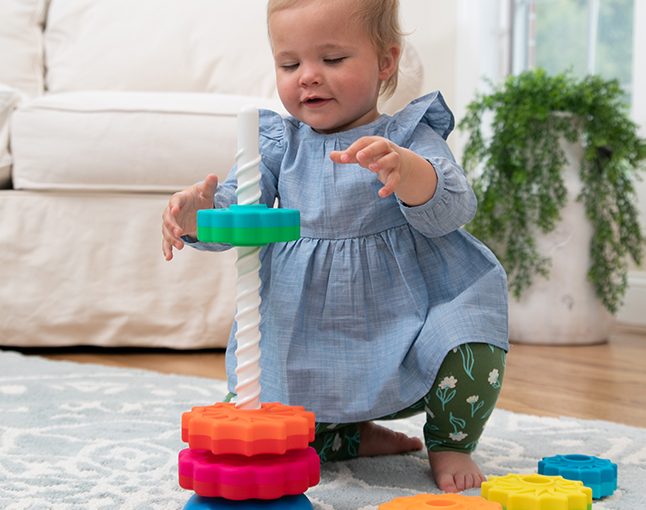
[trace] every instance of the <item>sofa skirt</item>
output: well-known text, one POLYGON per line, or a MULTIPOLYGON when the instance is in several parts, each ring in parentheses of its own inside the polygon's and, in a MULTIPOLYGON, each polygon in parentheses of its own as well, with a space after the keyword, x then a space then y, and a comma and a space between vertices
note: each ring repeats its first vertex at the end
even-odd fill
POLYGON ((170 195, 162 194, 120 193, 91 193, 60 191, 8 191, 0 191, 0 344, 9 346, 50 347, 77 345, 151 347, 186 349, 222 347, 226 344, 235 309, 235 254, 233 250, 217 253, 196 251, 188 247, 177 253, 171 262, 164 260, 161 251, 161 215, 170 195))

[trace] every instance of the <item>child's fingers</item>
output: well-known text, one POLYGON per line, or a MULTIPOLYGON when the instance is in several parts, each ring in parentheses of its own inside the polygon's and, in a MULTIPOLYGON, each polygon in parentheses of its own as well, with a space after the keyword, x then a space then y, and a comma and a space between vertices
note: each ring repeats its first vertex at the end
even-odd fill
POLYGON ((175 195, 170 199, 169 203, 162 216, 162 224, 165 229, 175 237, 178 237, 183 234, 182 229, 177 220, 178 217, 181 212, 184 201, 181 197, 176 197, 175 195))
POLYGON ((172 245, 164 238, 162 238, 162 250, 165 260, 169 261, 173 259, 172 245))
POLYGON ((400 167, 401 160, 399 151, 396 145, 383 137, 373 136, 371 137, 362 137, 349 146, 345 151, 334 151, 330 154, 330 158, 335 162, 340 163, 356 163, 365 168, 377 174, 378 178, 385 185, 377 192, 382 199, 394 193, 401 180, 400 167))
POLYGON ((379 139, 367 145, 358 151, 357 151, 355 156, 358 163, 365 168, 369 168, 370 165, 378 162, 390 154, 397 154, 387 140, 383 139, 379 139))
POLYGON ((163 240, 167 242, 171 246, 173 246, 178 249, 182 248, 184 243, 180 236, 183 235, 181 228, 175 228, 165 223, 162 226, 162 236, 163 240))
POLYGON ((330 154, 330 158, 333 162, 341 164, 357 163, 356 159, 352 156, 347 151, 332 151, 330 154))
POLYGON ((396 152, 392 152, 387 154, 368 166, 371 171, 377 174, 378 178, 384 185, 379 191, 379 195, 382 199, 394 193, 401 180, 401 174, 399 170, 400 160, 400 155, 396 152))
POLYGON ((184 229, 183 209, 187 206, 187 199, 183 191, 173 195, 169 201, 169 203, 162 215, 162 237, 169 245, 181 250, 185 242, 180 237, 186 233, 184 229))
POLYGON ((214 194, 218 184, 218 177, 214 174, 208 174, 202 182, 191 187, 183 191, 173 194, 170 199, 167 206, 162 214, 162 252, 166 260, 171 260, 173 257, 173 248, 180 250, 184 247, 184 242, 180 237, 186 233, 187 224, 194 223, 194 212, 191 214, 191 209, 198 208, 200 203, 204 202, 205 207, 212 206, 214 194))
POLYGON ((399 172, 390 171, 384 176, 380 175, 380 179, 385 185, 380 189, 378 193, 381 198, 385 198, 389 196, 394 193, 400 181, 401 176, 399 172))
POLYGON ((396 152, 389 152, 382 156, 377 158, 372 162, 368 165, 368 169, 374 172, 378 173, 382 171, 389 171, 398 170, 400 163, 400 155, 396 152))
POLYGON ((200 186, 199 191, 203 198, 212 202, 214 194, 218 184, 218 177, 213 173, 207 175, 203 182, 198 186, 200 186))
MULTIPOLYGON (((173 251, 173 244, 177 239, 169 228, 169 227, 165 219, 162 225, 162 251, 164 256, 166 260, 171 260, 173 256, 172 249, 173 251)), ((166 216, 166 211, 163 215, 166 216)))
POLYGON ((362 137, 357 140, 346 149, 342 151, 332 151, 330 154, 330 158, 337 163, 358 163, 357 157, 357 153, 376 141, 382 139, 379 137, 362 137))
POLYGON ((164 256, 166 260, 171 260, 173 257, 173 248, 180 250, 184 248, 184 242, 180 239, 173 240, 169 237, 165 235, 162 238, 162 251, 164 256))

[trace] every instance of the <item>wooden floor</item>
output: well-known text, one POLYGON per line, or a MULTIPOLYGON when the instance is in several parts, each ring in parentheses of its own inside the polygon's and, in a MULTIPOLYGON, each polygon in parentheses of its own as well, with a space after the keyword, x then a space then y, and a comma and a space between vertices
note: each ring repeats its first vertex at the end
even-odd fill
MULTIPOLYGON (((599 419, 646 427, 646 332, 621 330, 614 333, 608 343, 594 346, 555 347, 514 344, 507 358, 507 367, 499 407, 522 413, 552 416, 570 416, 591 419, 599 419)), ((65 349, 61 350, 33 350, 21 351, 28 354, 41 355, 51 359, 125 367, 136 367, 162 372, 218 378, 225 378, 223 351, 200 351, 196 352, 86 349, 65 349)))

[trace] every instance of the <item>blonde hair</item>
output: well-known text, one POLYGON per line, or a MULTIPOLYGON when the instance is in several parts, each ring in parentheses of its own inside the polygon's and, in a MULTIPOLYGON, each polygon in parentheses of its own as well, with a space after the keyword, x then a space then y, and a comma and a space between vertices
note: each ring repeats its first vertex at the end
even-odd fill
MULTIPOLYGON (((400 28, 399 17, 399 0, 352 0, 353 12, 349 18, 358 23, 365 29, 378 55, 382 57, 393 44, 401 48, 403 34, 400 28)), ((290 8, 305 1, 319 1, 317 0, 269 0, 267 7, 267 20, 275 12, 290 8)), ((381 84, 380 95, 387 97, 391 96, 397 87, 399 68, 399 62, 397 62, 395 73, 381 84)))

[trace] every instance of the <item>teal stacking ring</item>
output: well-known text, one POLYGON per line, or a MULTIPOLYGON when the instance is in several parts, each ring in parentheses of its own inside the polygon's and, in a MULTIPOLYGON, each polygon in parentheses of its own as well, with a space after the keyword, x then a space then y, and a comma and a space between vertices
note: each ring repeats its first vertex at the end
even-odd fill
POLYGON ((562 476, 565 479, 582 481, 584 485, 591 488, 593 493, 592 495, 593 499, 599 499, 611 495, 617 487, 617 465, 609 460, 587 455, 575 454, 557 455, 550 457, 545 457, 539 462, 538 469, 538 474, 562 476))
POLYGON ((210 243, 223 243, 235 246, 260 246, 276 242, 284 242, 298 239, 300 235, 300 212, 294 209, 270 208, 263 204, 255 204, 253 205, 232 205, 226 209, 211 209, 199 210, 197 214, 197 236, 199 241, 210 243))

